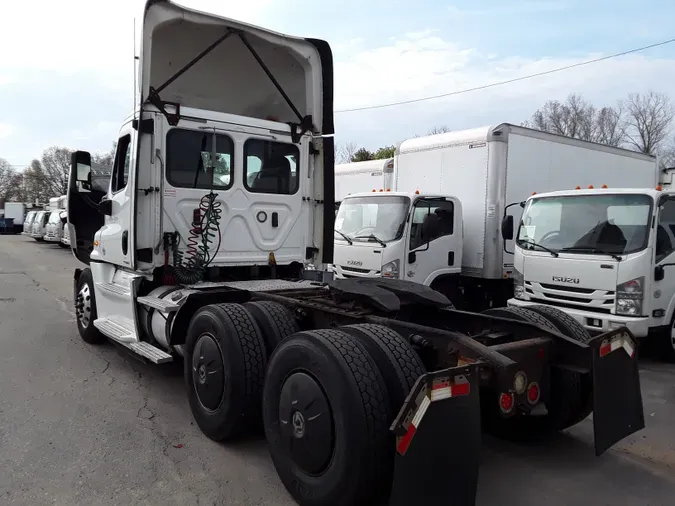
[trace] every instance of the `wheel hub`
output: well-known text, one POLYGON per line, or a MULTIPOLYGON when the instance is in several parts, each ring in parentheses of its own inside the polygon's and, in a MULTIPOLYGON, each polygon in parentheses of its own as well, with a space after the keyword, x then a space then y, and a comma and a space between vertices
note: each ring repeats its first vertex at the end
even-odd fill
POLYGON ((76 315, 83 328, 87 328, 91 320, 91 292, 88 284, 84 284, 81 288, 76 297, 75 306, 76 315))
POLYGON ((297 438, 303 438, 305 431, 305 421, 303 416, 301 412, 295 411, 293 414, 292 419, 294 436, 297 438))
POLYGON ((208 410, 214 411, 219 407, 222 401, 225 389, 224 370, 224 366, 219 346, 212 335, 208 334, 204 334, 197 339, 194 347, 192 357, 193 383, 197 396, 202 406, 208 410))
POLYGON ((320 474, 330 462, 334 451, 334 422, 329 402, 319 383, 311 376, 302 372, 297 372, 290 375, 283 385, 280 398, 279 411, 282 438, 294 463, 304 471, 310 474, 320 474))

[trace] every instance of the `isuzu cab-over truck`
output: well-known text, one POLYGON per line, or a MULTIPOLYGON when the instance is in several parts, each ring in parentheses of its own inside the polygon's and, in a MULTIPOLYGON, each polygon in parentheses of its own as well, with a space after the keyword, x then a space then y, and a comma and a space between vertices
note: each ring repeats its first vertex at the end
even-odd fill
MULTIPOLYGON (((500 232, 501 219, 506 206, 523 201, 533 193, 566 189, 594 184, 599 180, 611 182, 614 187, 636 186, 655 187, 658 180, 656 157, 552 134, 505 123, 497 126, 478 128, 410 139, 403 142, 397 148, 390 185, 383 179, 379 186, 359 188, 361 192, 371 192, 371 196, 361 196, 349 206, 347 198, 343 199, 345 210, 337 216, 335 240, 335 268, 337 277, 377 276, 394 271, 394 277, 425 283, 447 295, 462 309, 475 310, 505 306, 508 299, 513 296, 513 241, 502 239, 500 232), (447 212, 438 221, 447 228, 428 243, 415 235, 423 215, 416 208, 416 190, 437 199, 446 197, 448 211, 461 212, 462 227, 450 227, 453 220, 447 212), (373 215, 380 197, 392 201, 387 191, 408 193, 406 204, 398 207, 404 211, 394 214, 399 221, 392 224, 390 213, 373 215), (366 232, 342 227, 352 225, 357 219, 368 220, 366 232), (358 204, 364 218, 354 212, 358 204), (361 237, 352 238, 354 231, 361 237)), ((510 205, 508 212, 517 219, 522 208, 510 205)))
MULTIPOLYGON (((618 328, 627 328, 638 338, 652 337, 661 340, 664 357, 675 360, 675 209, 675 192, 657 189, 635 188, 584 189, 546 193, 530 197, 524 205, 523 215, 516 234, 514 262, 514 297, 507 303, 512 307, 528 307, 535 304, 543 304, 560 309, 575 319, 591 333, 599 333, 618 328)), ((506 217, 503 231, 508 238, 513 234, 513 222, 506 217)))
POLYGON ((68 222, 72 252, 86 266, 74 272, 74 293, 78 332, 91 345, 107 340, 156 365, 183 357, 188 404, 201 431, 216 441, 232 441, 262 426, 278 476, 300 505, 408 505, 418 502, 422 490, 425 505, 471 505, 475 503, 482 427, 509 439, 543 438, 594 414, 596 454, 645 426, 631 332, 622 328, 593 338, 557 310, 511 310, 507 316, 457 312, 443 295, 414 282, 386 279, 332 280, 324 266, 332 262, 334 209, 333 66, 330 46, 322 40, 292 37, 181 7, 168 1, 149 0, 144 11, 139 88, 135 111, 121 126, 111 181, 104 191, 92 183, 90 154, 74 152, 68 188, 68 222), (601 357, 600 350, 606 343, 621 343, 623 347, 601 357))

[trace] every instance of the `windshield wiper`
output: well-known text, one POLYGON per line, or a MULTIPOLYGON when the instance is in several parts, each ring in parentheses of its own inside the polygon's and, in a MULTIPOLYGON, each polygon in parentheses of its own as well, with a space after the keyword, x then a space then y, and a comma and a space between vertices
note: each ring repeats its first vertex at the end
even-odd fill
POLYGON ((351 245, 353 244, 353 242, 351 238, 345 234, 340 231, 336 229, 333 231, 339 234, 351 245))
POLYGON ((519 245, 523 244, 527 244, 540 248, 545 251, 549 252, 553 257, 557 257, 559 256, 558 252, 543 246, 531 240, 520 240, 516 243, 519 245))
POLYGON ((386 247, 387 245, 386 243, 373 234, 371 234, 367 236, 357 236, 353 239, 370 239, 374 240, 380 244, 381 246, 386 247))
POLYGON ((572 246, 570 247, 566 247, 561 249, 560 251, 569 252, 575 251, 580 252, 586 252, 605 255, 610 256, 616 260, 621 262, 622 257, 617 254, 603 251, 593 247, 587 246, 572 246))

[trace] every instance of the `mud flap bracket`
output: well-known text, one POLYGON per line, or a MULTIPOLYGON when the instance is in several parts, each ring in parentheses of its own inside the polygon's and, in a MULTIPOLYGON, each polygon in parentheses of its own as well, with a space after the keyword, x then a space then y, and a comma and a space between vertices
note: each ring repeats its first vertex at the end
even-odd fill
POLYGON ((596 456, 600 455, 620 440, 644 428, 645 424, 636 349, 636 340, 628 329, 623 328, 598 336, 588 343, 592 353, 593 397, 593 413, 595 448, 596 456))
POLYGON ((481 424, 479 394, 478 363, 440 370, 420 376, 391 427, 396 437, 395 468, 389 506, 401 506, 422 503, 426 506, 474 506, 476 495, 481 445, 481 424))

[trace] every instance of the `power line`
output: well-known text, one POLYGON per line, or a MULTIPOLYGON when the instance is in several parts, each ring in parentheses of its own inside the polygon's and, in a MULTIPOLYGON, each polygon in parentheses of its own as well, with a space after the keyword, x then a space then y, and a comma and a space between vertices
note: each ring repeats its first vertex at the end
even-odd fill
POLYGON ((661 42, 593 59, 541 72, 479 86, 431 96, 389 103, 339 110, 334 113, 344 113, 384 108, 432 100, 491 88, 516 82, 522 81, 571 69, 592 64, 661 46, 675 42, 675 37, 661 42))

